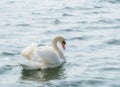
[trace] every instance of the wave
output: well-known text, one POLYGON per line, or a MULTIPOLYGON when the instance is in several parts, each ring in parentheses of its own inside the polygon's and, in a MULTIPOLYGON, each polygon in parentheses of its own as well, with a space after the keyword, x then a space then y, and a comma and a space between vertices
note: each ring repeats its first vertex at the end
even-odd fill
POLYGON ((13 56, 18 54, 20 53, 14 53, 6 52, 2 52, 1 55, 4 56, 13 56))
POLYGON ((108 41, 107 40, 107 44, 114 45, 120 45, 120 40, 118 39, 112 39, 108 41))
POLYGON ((120 0, 98 0, 98 2, 106 2, 114 4, 115 3, 120 3, 120 0))

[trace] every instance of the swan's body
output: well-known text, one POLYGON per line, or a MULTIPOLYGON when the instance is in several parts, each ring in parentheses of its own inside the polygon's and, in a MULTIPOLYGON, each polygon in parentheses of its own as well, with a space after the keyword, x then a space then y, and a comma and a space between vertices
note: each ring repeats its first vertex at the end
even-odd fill
POLYGON ((28 70, 29 69, 40 69, 51 68, 59 66, 65 62, 66 60, 64 55, 59 49, 57 46, 57 42, 60 42, 62 44, 63 48, 64 48, 64 47, 66 43, 65 44, 65 40, 64 38, 59 36, 59 37, 54 38, 52 41, 52 46, 42 46, 38 47, 36 43, 33 43, 27 47, 21 52, 22 56, 24 56, 27 60, 27 62, 25 63, 20 63, 20 64, 23 68, 28 70))

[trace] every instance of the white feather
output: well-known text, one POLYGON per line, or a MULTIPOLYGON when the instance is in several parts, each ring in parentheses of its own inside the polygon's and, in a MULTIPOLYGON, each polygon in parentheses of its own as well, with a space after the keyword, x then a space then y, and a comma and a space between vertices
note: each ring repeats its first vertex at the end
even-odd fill
POLYGON ((42 46, 38 47, 36 43, 33 43, 27 47, 21 52, 22 56, 23 56, 29 61, 25 63, 20 63, 20 64, 23 68, 28 70, 29 69, 40 69, 51 68, 59 66, 66 61, 65 60, 63 53, 58 49, 56 44, 60 37, 55 39, 52 41, 52 46, 42 46), (64 58, 61 58, 62 57, 64 58))

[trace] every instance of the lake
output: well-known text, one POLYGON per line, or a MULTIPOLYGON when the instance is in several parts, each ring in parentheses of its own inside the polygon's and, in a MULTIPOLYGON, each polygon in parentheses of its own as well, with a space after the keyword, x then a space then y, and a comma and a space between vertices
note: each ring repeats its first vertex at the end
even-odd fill
POLYGON ((0 87, 120 87, 120 9, 120 0, 1 0, 0 3, 0 87), (67 43, 66 50, 62 50, 66 57, 67 62, 61 66, 56 68, 43 70, 31 70, 27 71, 22 69, 22 67, 17 63, 20 61, 24 61, 24 59, 20 54, 23 49, 30 44, 34 42, 40 45, 50 45, 53 38, 59 35, 65 37, 67 43))

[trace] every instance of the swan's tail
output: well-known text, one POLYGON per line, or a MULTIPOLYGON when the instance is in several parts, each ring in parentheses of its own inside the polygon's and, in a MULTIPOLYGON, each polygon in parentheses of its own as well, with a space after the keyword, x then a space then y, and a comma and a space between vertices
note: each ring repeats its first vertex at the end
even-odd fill
POLYGON ((21 65, 23 69, 27 70, 40 69, 41 69, 41 64, 38 63, 33 61, 28 61, 30 62, 25 62, 25 63, 23 62, 19 63, 20 67, 21 65))
POLYGON ((37 47, 37 44, 35 43, 33 43, 27 47, 23 50, 22 49, 21 55, 28 59, 30 59, 32 56, 34 52, 37 47))

